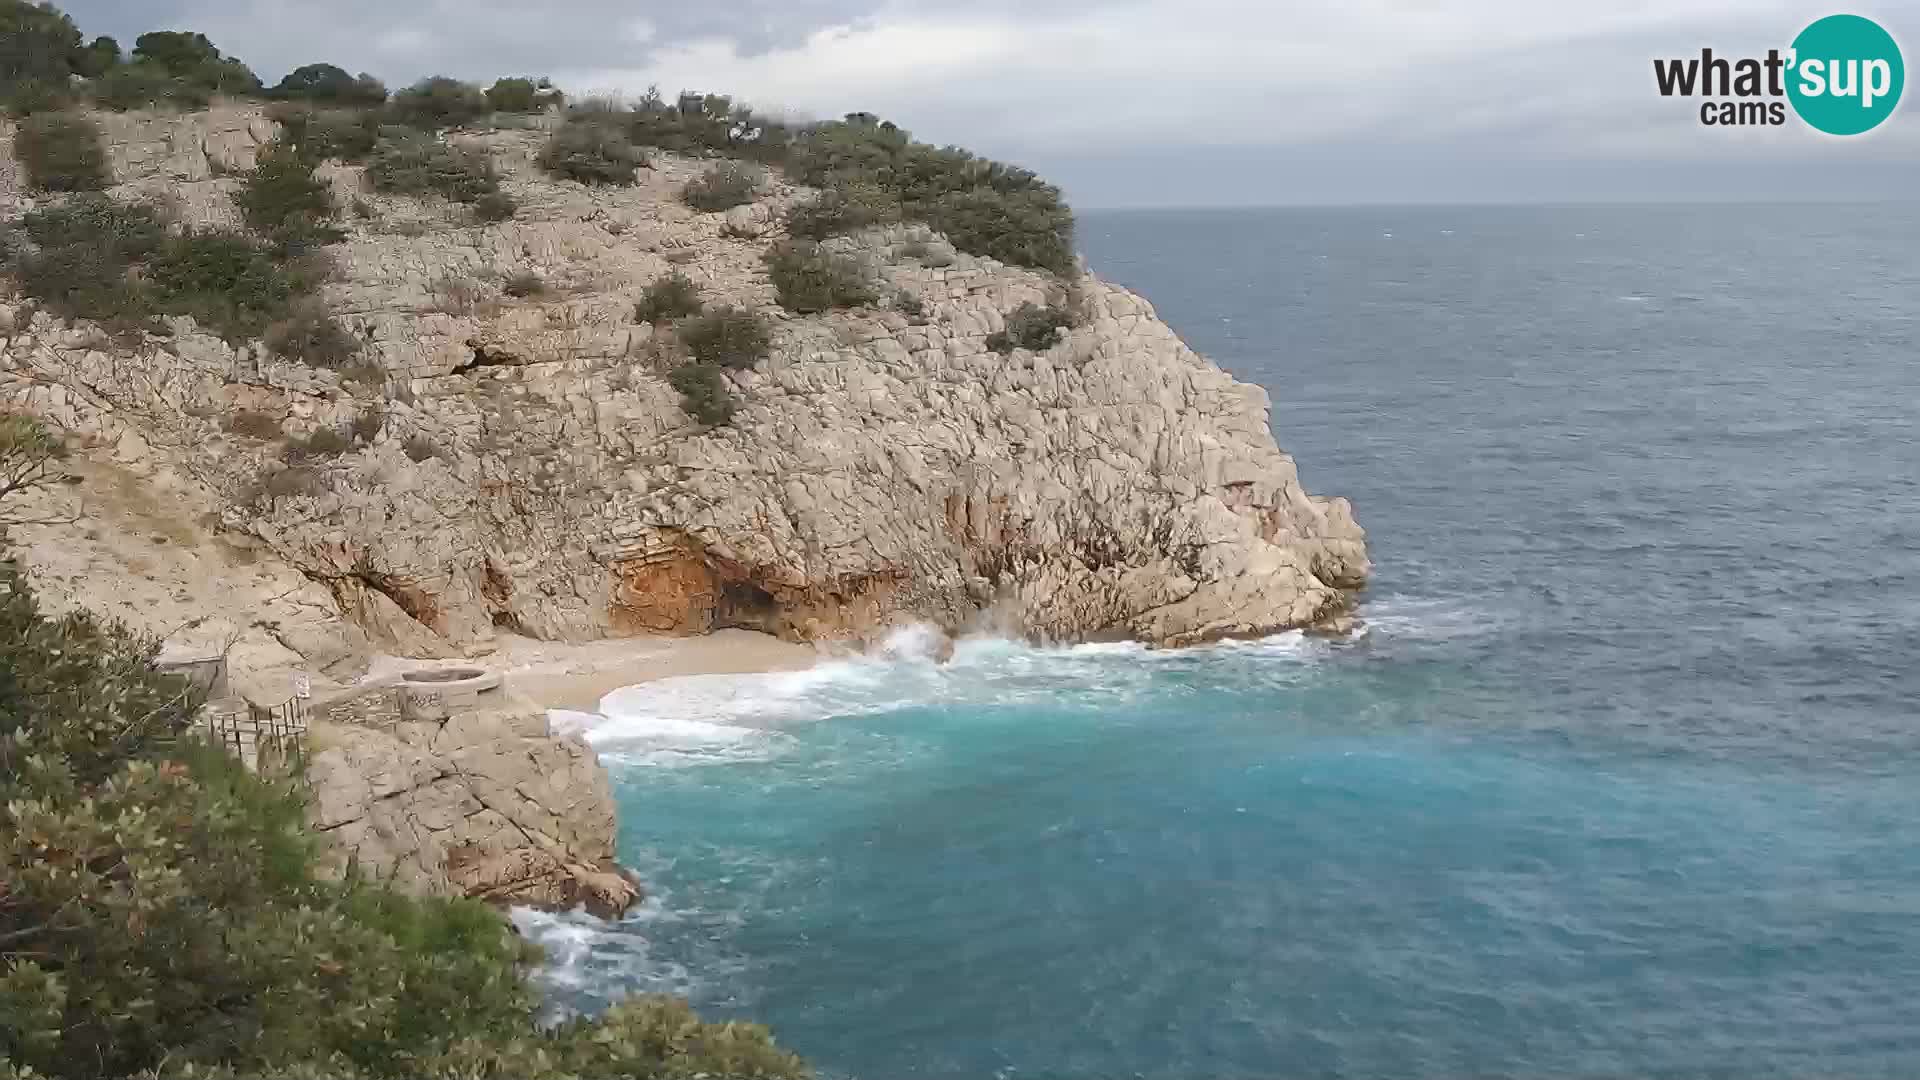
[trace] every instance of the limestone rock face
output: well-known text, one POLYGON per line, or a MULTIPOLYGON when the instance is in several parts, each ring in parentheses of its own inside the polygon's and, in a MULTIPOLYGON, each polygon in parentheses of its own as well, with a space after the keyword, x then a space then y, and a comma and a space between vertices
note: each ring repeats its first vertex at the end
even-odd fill
POLYGON ((328 841, 331 864, 337 872, 355 863, 361 872, 420 895, 463 895, 484 900, 562 910, 582 906, 602 917, 617 917, 639 898, 638 888, 613 863, 616 821, 608 778, 591 749, 580 739, 552 735, 543 711, 522 705, 456 714, 442 722, 400 721, 379 725, 323 723, 315 726, 306 776, 311 791, 310 824, 328 841))
MULTIPOLYGON (((775 177, 755 203, 717 215, 693 212, 676 195, 706 164, 663 155, 634 188, 589 188, 548 178, 534 167, 543 132, 455 136, 492 154, 521 209, 515 220, 482 226, 461 206, 371 193, 356 166, 325 167, 349 212, 326 299, 388 376, 377 391, 215 339, 180 321, 171 336, 129 345, 14 304, 0 311, 0 398, 39 412, 98 446, 131 446, 218 494, 224 527, 249 536, 332 592, 341 612, 374 641, 418 654, 482 646, 500 627, 555 640, 743 626, 801 639, 871 638, 898 621, 927 620, 957 631, 983 620, 1044 640, 1118 635, 1175 645, 1338 620, 1369 572, 1363 534, 1344 499, 1309 496, 1267 427, 1268 397, 1189 350, 1141 297, 1089 275, 1074 283, 959 253, 922 226, 874 229, 829 245, 859 263, 885 299, 877 306, 798 318, 778 308, 761 257, 783 233, 783 209, 812 195, 775 177), (647 284, 673 270, 694 278, 707 302, 747 305, 774 320, 773 356, 728 378, 740 407, 731 425, 706 430, 689 420, 664 376, 679 359, 670 329, 636 322, 633 303, 647 284), (226 430, 241 409, 269 414, 292 436, 373 416, 372 438, 286 478, 278 444, 226 430), (1045 351, 992 352, 985 342, 1026 301, 1071 305, 1080 321, 1045 351), (536 273, 547 287, 536 296, 508 296, 506 281, 536 273)), ((109 126, 114 164, 129 198, 164 182, 190 220, 226 221, 227 175, 271 129, 254 109, 225 107, 183 118, 130 114, 109 126)), ((0 202, 24 206, 25 197, 0 170, 0 202)))

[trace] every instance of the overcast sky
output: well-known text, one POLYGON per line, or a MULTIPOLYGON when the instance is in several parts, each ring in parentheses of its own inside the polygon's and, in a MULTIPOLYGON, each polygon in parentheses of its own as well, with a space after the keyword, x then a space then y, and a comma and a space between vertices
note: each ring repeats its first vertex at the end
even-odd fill
POLYGON ((1876 0, 1849 6, 1766 0, 1066 0, 294 0, 63 0, 87 34, 112 33, 128 46, 145 29, 199 29, 270 82, 298 64, 321 61, 378 75, 394 87, 436 73, 481 80, 508 73, 547 74, 568 90, 706 89, 816 118, 872 110, 933 142, 957 144, 1029 166, 1064 186, 1077 206, 1763 199, 1914 198, 1920 187, 1920 105, 1911 92, 1893 118, 1867 137, 1821 137, 1791 118, 1785 128, 1703 128, 1694 103, 1657 96, 1650 61, 1689 54, 1764 55, 1820 16, 1848 10, 1875 18, 1903 43, 1909 66, 1920 59, 1920 0, 1876 0))

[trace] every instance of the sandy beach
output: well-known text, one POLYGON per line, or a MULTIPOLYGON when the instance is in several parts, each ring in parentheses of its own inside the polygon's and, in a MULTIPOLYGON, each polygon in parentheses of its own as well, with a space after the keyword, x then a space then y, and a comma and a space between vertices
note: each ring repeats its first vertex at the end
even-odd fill
POLYGON ((480 661, 504 674, 511 691, 545 708, 597 712, 601 698, 617 688, 669 677, 705 674, 733 674, 804 669, 823 656, 811 646, 790 643, 768 635, 742 630, 724 630, 700 637, 648 637, 568 644, 508 636, 498 650, 480 661))

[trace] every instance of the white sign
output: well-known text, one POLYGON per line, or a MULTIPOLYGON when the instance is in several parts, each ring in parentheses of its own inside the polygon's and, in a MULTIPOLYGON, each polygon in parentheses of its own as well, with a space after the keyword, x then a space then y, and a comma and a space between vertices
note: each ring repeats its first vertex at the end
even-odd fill
POLYGON ((296 673, 293 677, 293 693, 296 698, 308 700, 311 696, 311 683, 310 676, 304 673, 296 673))

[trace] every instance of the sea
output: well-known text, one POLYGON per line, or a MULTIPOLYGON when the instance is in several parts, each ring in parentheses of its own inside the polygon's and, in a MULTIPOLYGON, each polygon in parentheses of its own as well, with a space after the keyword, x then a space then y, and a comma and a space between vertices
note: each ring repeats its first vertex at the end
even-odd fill
POLYGON ((709 1017, 759 1020, 828 1078, 1705 1077, 1920 1077, 1920 204, 1296 209, 1086 213, 1080 239, 1093 270, 1142 292, 1195 348, 1272 393, 1272 429, 1311 491, 1351 497, 1377 569, 1350 641, 1288 635, 1171 652, 1115 643, 1054 648, 974 638, 939 666, 920 632, 901 631, 883 654, 785 674, 680 678, 616 692, 584 726, 613 771, 623 857, 654 890, 623 922, 519 913, 550 958, 540 977, 556 1011, 592 1010, 633 991, 683 994, 709 1017))

